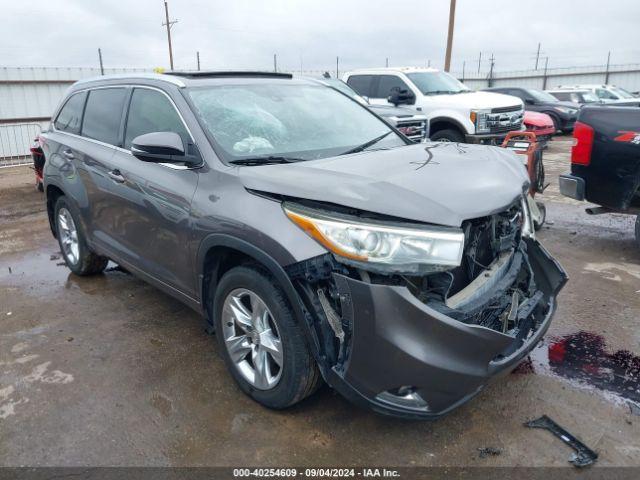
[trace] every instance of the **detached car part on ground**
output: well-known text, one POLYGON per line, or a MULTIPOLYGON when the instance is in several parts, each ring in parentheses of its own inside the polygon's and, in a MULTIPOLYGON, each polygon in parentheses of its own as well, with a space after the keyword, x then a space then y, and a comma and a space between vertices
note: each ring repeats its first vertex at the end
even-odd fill
POLYGON ((203 73, 102 78, 75 83, 63 101, 50 130, 43 134, 46 196, 50 222, 69 268, 80 276, 102 271, 110 259, 205 315, 207 329, 216 333, 220 352, 240 389, 265 406, 282 409, 307 397, 318 387, 321 378, 352 401, 383 413, 418 418, 432 418, 444 414, 477 394, 490 378, 513 369, 536 346, 548 328, 556 308, 556 297, 566 280, 565 272, 536 240, 525 198, 529 183, 521 161, 506 149, 450 143, 412 144, 361 105, 328 87, 280 73, 203 73))
MULTIPOLYGON (((559 181, 560 190, 563 195, 582 201, 586 201, 599 205, 599 208, 587 208, 587 214, 611 213, 640 214, 640 108, 628 107, 592 106, 581 109, 574 133, 574 144, 571 154, 571 173, 560 176, 559 181)), ((640 245, 640 216, 636 220, 636 240, 640 245)))

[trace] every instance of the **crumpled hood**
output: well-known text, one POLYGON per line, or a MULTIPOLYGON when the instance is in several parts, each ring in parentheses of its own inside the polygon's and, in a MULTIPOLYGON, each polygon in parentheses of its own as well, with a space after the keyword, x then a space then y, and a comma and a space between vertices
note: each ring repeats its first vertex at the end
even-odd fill
POLYGON ((480 217, 496 212, 507 206, 523 192, 523 184, 529 180, 521 157, 508 150, 490 146, 432 142, 385 150, 374 151, 289 164, 239 167, 239 177, 247 189, 330 203, 410 220, 448 226, 460 226, 463 220, 480 217))

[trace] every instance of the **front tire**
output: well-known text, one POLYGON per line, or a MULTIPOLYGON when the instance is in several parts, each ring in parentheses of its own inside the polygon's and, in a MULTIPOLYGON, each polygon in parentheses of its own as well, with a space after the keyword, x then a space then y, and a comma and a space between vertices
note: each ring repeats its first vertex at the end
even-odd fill
POLYGON ((315 391, 320 383, 320 376, 316 363, 307 346, 302 329, 297 323, 286 296, 274 278, 258 265, 234 267, 222 277, 215 292, 213 308, 215 329, 220 352, 232 376, 242 390, 256 401, 269 408, 282 409, 297 403, 315 391))
POLYGON ((56 236, 64 259, 66 264, 71 271, 77 275, 84 276, 92 275, 102 272, 106 267, 108 263, 108 259, 98 255, 91 251, 87 244, 85 235, 76 210, 71 203, 67 200, 65 196, 60 196, 55 205, 54 216, 56 228, 56 236))
POLYGON ((431 141, 447 142, 464 143, 464 137, 462 133, 456 130, 452 129, 445 129, 437 132, 430 136, 431 141))

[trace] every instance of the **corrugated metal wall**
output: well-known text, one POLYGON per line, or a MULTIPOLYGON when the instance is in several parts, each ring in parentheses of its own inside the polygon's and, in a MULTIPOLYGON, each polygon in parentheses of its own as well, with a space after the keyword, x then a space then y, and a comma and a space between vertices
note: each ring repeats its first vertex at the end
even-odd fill
MULTIPOLYGON (((0 67, 0 123, 40 120, 50 117, 52 113, 68 87, 77 80, 101 75, 100 70, 96 68, 29 67, 0 67)), ((105 74, 126 73, 151 71, 150 69, 134 68, 111 68, 105 70, 105 74)))
MULTIPOLYGON (((38 131, 47 127, 49 119, 68 88, 77 80, 101 75, 99 68, 29 67, 0 67, 0 167, 25 163, 29 163, 29 148, 38 131)), ((104 74, 148 72, 153 70, 138 68, 104 68, 104 74)))
MULTIPOLYGON (((493 73, 492 86, 512 86, 544 89, 546 84, 546 89, 551 89, 561 85, 586 84, 600 84, 607 83, 619 86, 633 92, 640 91, 640 65, 635 64, 631 65, 614 65, 609 68, 608 82, 604 82, 607 76, 606 66, 547 69, 546 76, 543 69, 535 70, 504 72, 493 73)), ((464 82, 469 88, 476 89, 485 88, 489 86, 488 72, 480 74, 464 75, 464 82)), ((463 81, 463 76, 461 72, 454 74, 463 81)))

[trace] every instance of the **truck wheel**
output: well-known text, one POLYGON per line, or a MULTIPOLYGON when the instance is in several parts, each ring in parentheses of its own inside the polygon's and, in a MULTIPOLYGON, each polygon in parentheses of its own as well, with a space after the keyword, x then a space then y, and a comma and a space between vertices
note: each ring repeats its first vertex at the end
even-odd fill
POLYGON ((432 141, 444 142, 448 142, 463 143, 464 141, 464 136, 459 131, 452 129, 445 129, 437 132, 429 136, 432 141))
POLYGON ((108 263, 108 258, 100 256, 91 251, 86 242, 86 238, 76 210, 66 198, 65 196, 60 196, 57 201, 55 207, 55 216, 56 236, 65 262, 69 269, 74 273, 81 276, 86 276, 102 272, 106 267, 108 263))
POLYGON ((640 248, 640 216, 639 214, 636 218, 635 227, 635 238, 636 242, 640 248))
POLYGON ((321 379, 315 360, 307 347, 303 331, 295 320, 294 314, 284 293, 275 280, 262 267, 250 265, 236 267, 227 272, 220 281, 216 290, 213 307, 215 329, 220 352, 232 376, 242 390, 256 401, 269 408, 282 409, 297 403, 315 391, 320 383, 321 379))

